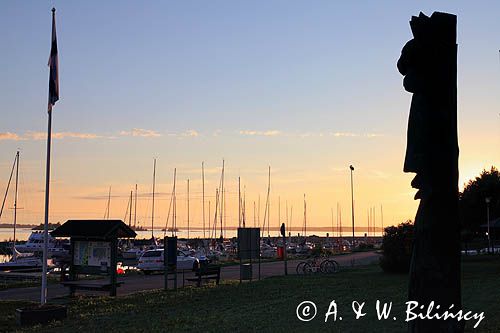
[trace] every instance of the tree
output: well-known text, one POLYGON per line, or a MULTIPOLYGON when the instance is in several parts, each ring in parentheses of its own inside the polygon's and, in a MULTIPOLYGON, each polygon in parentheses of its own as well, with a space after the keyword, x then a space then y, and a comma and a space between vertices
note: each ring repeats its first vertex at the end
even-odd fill
POLYGON ((473 180, 469 180, 462 193, 460 193, 459 202, 460 220, 463 230, 474 232, 480 232, 480 225, 487 223, 486 210, 486 198, 490 197, 490 220, 500 217, 500 173, 493 165, 489 171, 483 170, 480 175, 473 180))
POLYGON ((385 272, 394 273, 408 273, 410 265, 412 250, 412 244, 414 240, 414 227, 413 222, 410 220, 395 226, 390 226, 385 228, 382 247, 383 251, 383 255, 380 260, 380 265, 385 272))

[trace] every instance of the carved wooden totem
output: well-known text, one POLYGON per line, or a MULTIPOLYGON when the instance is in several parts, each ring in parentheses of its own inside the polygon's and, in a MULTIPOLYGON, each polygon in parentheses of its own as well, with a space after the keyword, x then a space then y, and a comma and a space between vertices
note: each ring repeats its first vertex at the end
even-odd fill
MULTIPOLYGON (((456 15, 436 12, 429 17, 421 13, 418 17, 412 17, 410 24, 414 38, 406 43, 402 50, 397 66, 400 72, 404 76, 403 85, 407 91, 413 93, 410 111, 407 136, 407 147, 404 165, 404 172, 417 173, 410 185, 418 190, 415 196, 420 202, 415 220, 415 238, 410 269, 409 300, 425 305, 424 314, 430 302, 434 301, 443 311, 454 305, 453 310, 461 309, 460 244, 460 235, 458 213, 458 152, 457 125, 457 66, 456 15)), ((409 332, 463 332, 463 325, 455 320, 425 320, 410 321, 409 332)))

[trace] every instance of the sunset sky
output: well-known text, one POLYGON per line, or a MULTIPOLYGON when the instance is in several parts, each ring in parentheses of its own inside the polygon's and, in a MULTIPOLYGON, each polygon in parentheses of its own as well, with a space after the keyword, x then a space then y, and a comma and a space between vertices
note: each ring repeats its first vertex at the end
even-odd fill
MULTIPOLYGON (((331 226, 331 209, 341 204, 343 225, 350 224, 350 164, 354 165, 354 190, 357 225, 366 225, 368 207, 376 207, 377 226, 380 226, 380 208, 383 204, 384 226, 414 218, 417 205, 410 182, 414 175, 402 173, 406 141, 406 130, 411 94, 405 92, 396 65, 402 46, 412 37, 408 22, 413 14, 443 11, 458 15, 458 104, 461 184, 493 165, 500 166, 500 1, 228 1, 80 1, 0 1, 0 66, 2 74, 0 82, 1 115, 0 128, 0 194, 5 190, 16 149, 20 148, 20 223, 41 223, 43 219, 47 113, 48 69, 47 64, 50 48, 52 6, 56 7, 60 76, 60 99, 53 111, 53 145, 50 223, 75 218, 103 218, 109 187, 113 187, 110 217, 124 219, 129 193, 137 182, 139 190, 138 219, 145 224, 150 219, 153 158, 157 158, 157 180, 156 227, 164 226, 172 187, 173 169, 177 167, 178 225, 186 224, 186 180, 191 179, 191 225, 201 226, 201 162, 205 162, 207 219, 209 199, 213 209, 223 158, 226 163, 227 225, 238 225, 238 175, 246 189, 247 223, 253 224, 253 203, 260 195, 262 224, 267 187, 267 167, 271 166, 271 226, 278 226, 278 196, 281 201, 281 219, 285 220, 285 201, 293 210, 293 228, 302 226, 304 192, 308 207, 308 226, 331 226)), ((12 209, 3 214, 0 223, 12 223, 12 209)), ((12 193, 7 202, 12 207, 12 193)))

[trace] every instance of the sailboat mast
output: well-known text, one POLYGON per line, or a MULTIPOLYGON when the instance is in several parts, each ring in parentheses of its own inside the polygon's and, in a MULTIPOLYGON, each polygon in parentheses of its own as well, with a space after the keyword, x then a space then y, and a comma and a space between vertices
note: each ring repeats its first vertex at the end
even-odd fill
POLYGON ((105 213, 104 217, 105 219, 109 219, 110 202, 111 190, 111 185, 109 188, 108 195, 108 199, 105 213))
POLYGON ((307 229, 307 224, 306 207, 306 196, 304 193, 304 237, 306 237, 307 229))
POLYGON ((238 206, 239 210, 238 225, 239 229, 241 226, 241 220, 242 215, 241 208, 241 180, 239 176, 238 179, 238 200, 239 204, 238 206))
POLYGON ((339 215, 340 231, 340 236, 342 240, 342 216, 341 212, 342 213, 341 207, 339 204, 339 215))
POLYGON ((337 202, 337 209, 336 213, 337 212, 336 216, 337 230, 337 236, 340 237, 339 219, 339 203, 337 202))
POLYGON ((226 205, 225 194, 226 190, 224 189, 223 188, 223 193, 224 203, 223 201, 224 207, 224 238, 228 237, 227 236, 227 222, 226 205))
POLYGON ((271 168, 269 165, 268 172, 268 184, 267 203, 267 215, 268 235, 268 239, 270 236, 270 229, 269 231, 270 225, 270 178, 271 168))
POLYGON ((187 226, 188 232, 187 237, 189 240, 190 232, 190 213, 189 196, 189 179, 187 179, 187 226))
POLYGON ((9 181, 8 181, 5 193, 0 210, 0 218, 1 218, 4 207, 8 193, 8 192, 12 178, 16 164, 17 164, 18 152, 17 152, 13 163, 12 166, 11 172, 9 177, 9 181))
POLYGON ((137 184, 135 184, 135 192, 134 209, 134 229, 136 229, 136 221, 137 205, 137 184))
POLYGON ((220 237, 223 238, 223 216, 225 213, 223 207, 224 209, 224 174, 225 162, 223 159, 221 178, 221 188, 219 192, 220 198, 219 202, 220 208, 220 237))
POLYGON ((154 227, 154 214, 155 196, 155 186, 156 168, 156 159, 155 157, 154 162, 153 177, 152 196, 152 207, 151 226, 151 230, 152 240, 154 237, 153 229, 154 227))
POLYGON ((331 209, 331 218, 332 234, 332 239, 334 236, 334 223, 333 210, 333 206, 331 209))
MULTIPOLYGON (((202 162, 202 209, 203 219, 202 217, 203 225, 203 237, 205 240, 206 235, 205 234, 205 190, 204 171, 204 162, 202 162)), ((210 217, 210 212, 209 215, 210 217)))
POLYGON ((129 210, 133 209, 131 207, 132 204, 129 197, 129 200, 127 202, 127 206, 125 214, 123 220, 126 224, 127 220, 127 216, 129 215, 129 210))
MULTIPOLYGON (((289 226, 288 213, 288 203, 286 199, 286 206, 285 204, 286 212, 286 224, 287 228, 291 227, 289 226)), ((291 231, 291 229, 288 230, 291 231)))
POLYGON ((278 198, 278 228, 279 226, 278 231, 281 226, 281 224, 280 213, 281 213, 280 206, 280 195, 278 198))
MULTIPOLYGON (((218 190, 216 187, 216 194, 214 204, 214 218, 212 223, 214 223, 210 225, 210 238, 211 242, 215 241, 217 229, 217 224, 218 218, 217 220, 218 202, 218 190)), ((211 209, 210 203, 211 205, 211 203, 209 200, 209 214, 211 209)))
POLYGON ((218 214, 220 214, 219 209, 220 211, 220 193, 218 188, 216 188, 216 192, 215 209, 214 220, 213 231, 214 241, 217 237, 217 228, 218 218, 218 214))
POLYGON ((246 226, 246 186, 244 187, 243 202, 243 207, 242 220, 243 228, 247 227, 246 226))
POLYGON ((224 189, 222 189, 222 193, 220 193, 220 237, 223 238, 224 238, 223 222, 223 218, 224 219, 222 215, 224 214, 224 189))
POLYGON ((383 209, 382 205, 380 206, 381 212, 381 228, 382 226, 381 232, 381 236, 383 236, 384 231, 383 216, 383 209))
POLYGON ((129 227, 131 227, 132 210, 132 197, 133 191, 130 191, 130 198, 129 203, 130 201, 129 217, 129 227))
POLYGON ((258 200, 258 212, 257 219, 258 225, 260 228, 260 195, 259 193, 258 200))
POLYGON ((254 227, 256 227, 256 204, 254 199, 253 204, 253 214, 254 212, 253 216, 254 214, 253 218, 254 222, 254 227))
POLYGON ((18 189, 18 185, 19 165, 19 151, 17 151, 16 156, 17 161, 16 166, 15 190, 14 207, 14 228, 13 249, 13 257, 15 260, 16 256, 16 251, 15 247, 16 239, 16 235, 17 215, 17 209, 18 189))
POLYGON ((368 237, 370 237, 370 217, 372 212, 372 208, 370 207, 369 211, 367 208, 366 213, 368 220, 368 237))
POLYGON ((176 225, 176 168, 174 168, 174 173, 173 192, 172 201, 173 205, 172 218, 172 237, 174 236, 176 225))

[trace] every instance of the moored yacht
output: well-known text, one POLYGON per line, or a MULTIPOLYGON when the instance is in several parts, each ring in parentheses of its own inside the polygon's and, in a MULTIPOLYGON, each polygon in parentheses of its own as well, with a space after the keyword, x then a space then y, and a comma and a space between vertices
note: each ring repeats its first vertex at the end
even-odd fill
MULTIPOLYGON (((43 231, 39 231, 33 230, 26 243, 22 244, 15 245, 16 250, 22 253, 38 253, 43 252, 44 242, 43 231)), ((66 255, 69 251, 69 242, 65 241, 57 240, 48 234, 48 257, 66 255)))

